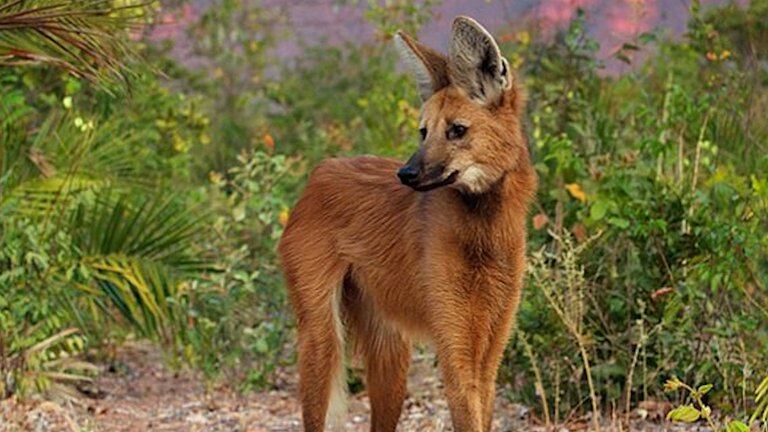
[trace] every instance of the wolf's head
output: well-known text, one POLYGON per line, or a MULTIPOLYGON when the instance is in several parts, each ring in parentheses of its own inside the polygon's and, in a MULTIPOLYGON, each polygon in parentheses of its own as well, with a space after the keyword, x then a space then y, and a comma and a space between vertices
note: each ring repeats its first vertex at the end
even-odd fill
POLYGON ((454 21, 449 51, 447 56, 421 44, 403 32, 398 32, 395 41, 401 55, 414 74, 423 103, 420 124, 420 147, 397 173, 401 182, 419 191, 425 191, 448 185, 470 194, 480 194, 486 191, 509 171, 515 169, 520 153, 525 150, 520 121, 524 97, 516 85, 508 61, 502 56, 498 46, 488 31, 471 18, 460 16, 454 21))

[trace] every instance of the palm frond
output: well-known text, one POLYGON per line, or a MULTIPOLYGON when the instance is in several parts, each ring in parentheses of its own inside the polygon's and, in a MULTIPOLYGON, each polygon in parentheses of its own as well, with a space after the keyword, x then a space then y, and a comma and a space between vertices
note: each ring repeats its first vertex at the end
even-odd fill
POLYGON ((755 401, 757 405, 753 414, 750 419, 750 424, 756 420, 760 420, 764 424, 768 424, 768 376, 766 376, 758 386, 755 392, 756 397, 755 401))
POLYGON ((9 145, 10 152, 1 159, 4 174, 0 190, 0 214, 18 214, 29 217, 40 217, 63 213, 74 198, 86 191, 96 191, 106 188, 148 187, 152 182, 153 176, 142 168, 142 159, 133 149, 137 148, 142 137, 132 132, 128 126, 120 122, 108 122, 96 128, 80 119, 81 127, 71 116, 54 112, 36 130, 30 143, 9 145))
MULTIPOLYGON (((82 263, 92 270, 94 283, 102 291, 103 297, 119 314, 125 320, 145 337, 158 337, 165 342, 172 342, 183 330, 175 301, 179 281, 165 266, 150 261, 119 255, 109 255, 98 257, 88 258, 82 263)), ((90 300, 98 300, 91 295, 90 300)))
POLYGON ((60 0, 13 0, 0 7, 0 65, 21 65, 31 63, 43 63, 62 68, 75 75, 94 81, 122 80, 127 70, 125 63, 133 56, 127 44, 128 32, 140 25, 150 3, 129 3, 125 6, 118 6, 111 0, 64 1, 60 0))
POLYGON ((0 202, 0 216, 15 215, 33 218, 50 217, 54 216, 59 217, 64 213, 74 197, 82 192, 97 190, 109 185, 108 181, 78 176, 58 176, 49 178, 37 178, 21 183, 8 192, 0 202))
POLYGON ((141 168, 143 162, 134 150, 140 146, 141 136, 133 130, 133 125, 126 124, 121 121, 104 121, 97 124, 90 120, 54 112, 36 132, 31 143, 30 156, 34 150, 50 159, 50 163, 59 170, 78 174, 85 177, 106 179, 134 185, 148 185, 152 177, 141 168))
POLYGON ((178 303, 178 288, 185 278, 211 267, 207 260, 196 257, 195 244, 201 237, 201 221, 206 212, 197 212, 184 206, 176 197, 157 194, 148 198, 137 198, 129 193, 111 192, 100 192, 92 199, 84 200, 75 206, 66 224, 68 233, 80 257, 78 265, 88 276, 74 286, 80 295, 65 301, 82 316, 81 323, 113 321, 127 323, 145 337, 158 338, 167 344, 176 341, 185 334, 186 318, 178 303))
POLYGON ((12 381, 0 380, 0 395, 7 395, 19 392, 24 394, 29 387, 35 387, 37 391, 43 391, 56 398, 75 398, 76 394, 70 384, 90 381, 91 377, 86 374, 98 372, 98 368, 91 363, 72 357, 65 353, 65 349, 54 350, 70 342, 81 331, 77 328, 71 327, 57 332, 38 342, 34 342, 34 333, 39 330, 39 326, 32 326, 26 330, 21 346, 15 347, 6 363, 11 366, 11 371, 18 372, 19 381, 12 381))
POLYGON ((192 248, 201 233, 201 223, 207 212, 185 207, 173 194, 157 194, 147 197, 134 197, 129 193, 104 191, 91 200, 86 200, 78 204, 72 213, 69 223, 72 228, 70 233, 76 246, 84 256, 122 255, 160 263, 177 272, 197 271, 207 266, 205 261, 193 256, 192 248))
POLYGON ((22 353, 26 356, 30 356, 39 353, 48 349, 54 345, 60 343, 67 338, 72 335, 80 331, 76 328, 68 328, 61 331, 30 347, 22 353))
POLYGON ((22 126, 32 119, 35 112, 26 102, 24 91, 4 85, 4 82, 0 82, 0 91, 4 94, 0 99, 0 148, 3 148, 0 152, 0 203, 5 194, 16 178, 23 177, 23 168, 18 165, 24 162, 23 154, 25 147, 26 132, 22 126))

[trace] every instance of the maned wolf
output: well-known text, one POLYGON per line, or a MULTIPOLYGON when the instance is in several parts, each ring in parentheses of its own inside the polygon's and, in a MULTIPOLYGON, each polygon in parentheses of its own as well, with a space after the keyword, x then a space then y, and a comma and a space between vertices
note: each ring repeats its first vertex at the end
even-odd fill
POLYGON ((404 166, 395 160, 371 156, 328 160, 316 167, 289 219, 279 247, 291 302, 298 322, 300 389, 305 431, 322 431, 345 400, 344 354, 346 341, 364 361, 372 413, 371 431, 395 431, 406 392, 406 381, 412 339, 427 339, 435 346, 455 431, 488 431, 491 426, 497 369, 518 308, 524 269, 527 208, 538 183, 522 131, 525 97, 491 35, 473 19, 459 16, 454 23, 447 57, 400 32, 394 38, 403 57, 415 74, 423 103, 419 147, 404 166))

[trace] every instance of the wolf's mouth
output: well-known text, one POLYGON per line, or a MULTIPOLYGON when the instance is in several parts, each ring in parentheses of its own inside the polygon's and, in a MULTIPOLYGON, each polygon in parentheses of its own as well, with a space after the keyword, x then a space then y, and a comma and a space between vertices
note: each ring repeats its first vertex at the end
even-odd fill
POLYGON ((411 185, 413 189, 420 192, 424 192, 428 191, 444 186, 449 185, 455 182, 458 177, 459 171, 454 171, 449 175, 441 180, 431 183, 415 185, 411 185))

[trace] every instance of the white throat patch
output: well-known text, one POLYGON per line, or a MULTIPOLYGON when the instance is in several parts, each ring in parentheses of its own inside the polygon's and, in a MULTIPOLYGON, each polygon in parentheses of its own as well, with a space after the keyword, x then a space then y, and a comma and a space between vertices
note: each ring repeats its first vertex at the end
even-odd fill
POLYGON ((470 193, 479 193, 484 191, 487 186, 489 180, 487 175, 480 165, 472 165, 461 171, 458 179, 460 184, 466 188, 470 193))

